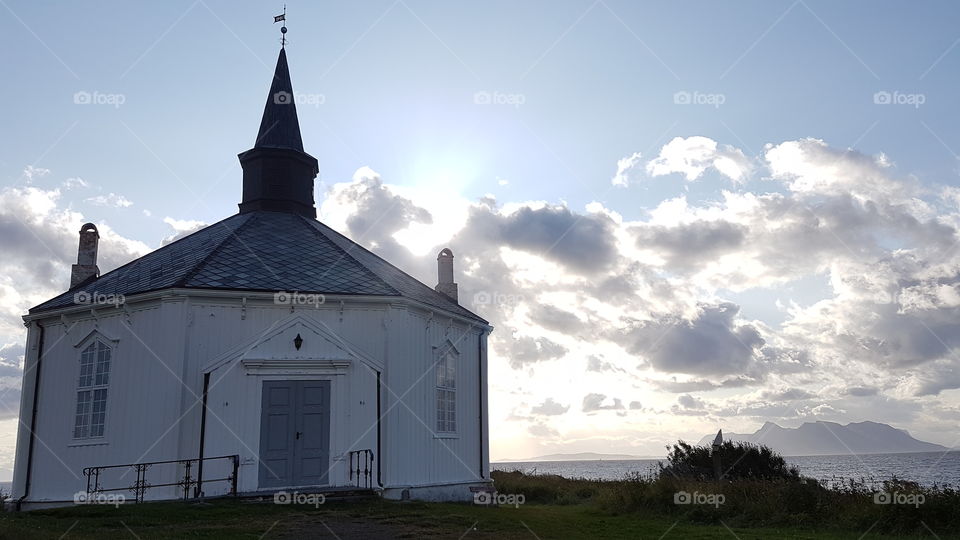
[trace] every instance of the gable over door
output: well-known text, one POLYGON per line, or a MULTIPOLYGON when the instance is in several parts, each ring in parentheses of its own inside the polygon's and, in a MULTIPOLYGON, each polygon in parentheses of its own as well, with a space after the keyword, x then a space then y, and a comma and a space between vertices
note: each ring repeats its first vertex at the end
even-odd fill
POLYGON ((324 485, 328 484, 329 460, 330 413, 330 381, 264 381, 263 386, 261 420, 259 484, 261 488, 293 486, 324 485))

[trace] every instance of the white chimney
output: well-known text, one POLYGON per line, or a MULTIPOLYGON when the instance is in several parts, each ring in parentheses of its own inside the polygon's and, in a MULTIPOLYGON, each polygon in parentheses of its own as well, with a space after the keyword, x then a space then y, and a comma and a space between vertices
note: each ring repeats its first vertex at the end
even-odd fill
POLYGON ((454 302, 458 302, 458 285, 454 282, 453 265, 454 256, 450 248, 445 248, 440 251, 437 258, 438 262, 438 283, 435 288, 435 290, 451 298, 454 302))
POLYGON ((92 278, 99 276, 99 269, 97 265, 97 258, 99 235, 97 228, 91 223, 87 223, 82 226, 79 235, 79 243, 77 263, 72 266, 70 289, 87 281, 92 278))

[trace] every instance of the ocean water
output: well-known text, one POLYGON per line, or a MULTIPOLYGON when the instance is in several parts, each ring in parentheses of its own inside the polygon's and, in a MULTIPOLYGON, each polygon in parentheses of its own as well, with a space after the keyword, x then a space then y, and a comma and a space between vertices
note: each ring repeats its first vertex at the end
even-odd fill
MULTIPOLYGON (((846 482, 851 479, 878 487, 885 481, 894 477, 928 486, 936 485, 960 488, 960 452, 943 452, 898 454, 880 454, 785 457, 786 461, 797 468, 801 475, 824 481, 829 485, 846 482)), ((527 473, 554 474, 566 477, 611 480, 621 479, 628 474, 649 475, 657 471, 659 459, 638 459, 632 460, 513 462, 499 462, 490 464, 493 470, 513 471, 517 470, 527 473)))

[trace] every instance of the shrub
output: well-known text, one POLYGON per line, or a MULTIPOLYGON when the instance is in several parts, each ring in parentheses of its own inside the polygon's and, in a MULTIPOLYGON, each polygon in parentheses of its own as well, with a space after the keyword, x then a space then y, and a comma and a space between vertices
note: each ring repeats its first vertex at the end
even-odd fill
POLYGON ((719 457, 721 478, 725 480, 752 479, 772 479, 799 480, 800 476, 796 468, 788 467, 783 457, 768 447, 739 442, 725 441, 716 451, 706 446, 694 446, 679 440, 676 445, 668 446, 667 465, 660 465, 661 475, 667 474, 680 479, 689 479, 701 481, 716 480, 715 457, 719 457))

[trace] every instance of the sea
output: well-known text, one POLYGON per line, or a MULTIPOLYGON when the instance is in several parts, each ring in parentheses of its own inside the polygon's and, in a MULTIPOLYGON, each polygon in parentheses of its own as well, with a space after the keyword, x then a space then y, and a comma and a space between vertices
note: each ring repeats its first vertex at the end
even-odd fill
MULTIPOLYGON (((934 486, 960 488, 960 451, 942 452, 889 454, 876 454, 784 457, 787 462, 798 469, 801 475, 823 481, 829 488, 852 481, 872 487, 881 488, 884 481, 894 478, 911 481, 929 487, 934 486)), ((665 461, 656 459, 633 459, 629 460, 539 461, 490 463, 493 470, 512 471, 518 470, 530 474, 553 474, 571 478, 617 480, 635 474, 650 476, 658 470, 658 464, 665 461)))

